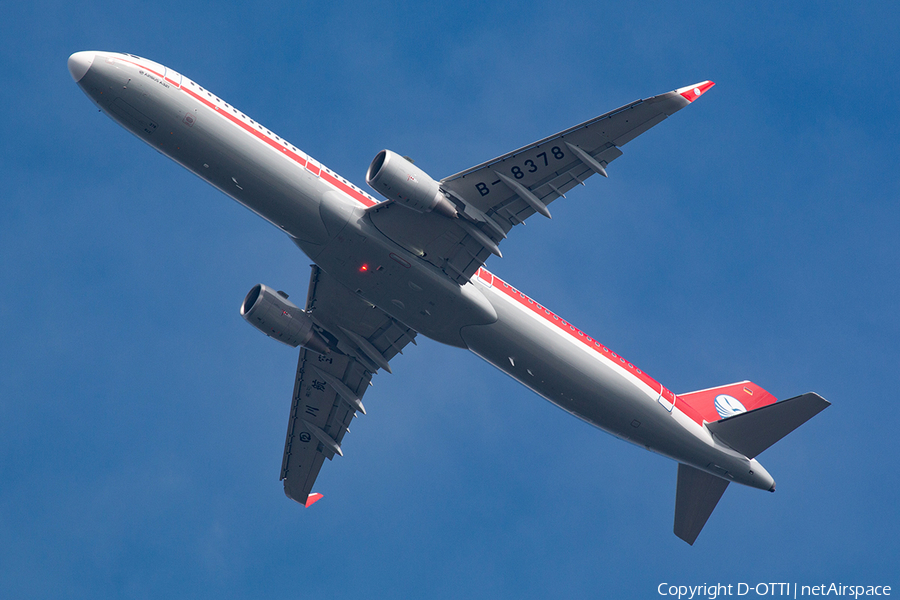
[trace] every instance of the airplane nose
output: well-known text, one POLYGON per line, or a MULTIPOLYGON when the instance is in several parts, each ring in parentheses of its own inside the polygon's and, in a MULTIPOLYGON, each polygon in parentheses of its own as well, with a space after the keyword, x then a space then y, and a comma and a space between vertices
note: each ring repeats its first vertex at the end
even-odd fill
POLYGON ((95 52, 85 51, 73 53, 68 59, 67 64, 69 71, 75 82, 79 82, 91 66, 95 56, 95 52))

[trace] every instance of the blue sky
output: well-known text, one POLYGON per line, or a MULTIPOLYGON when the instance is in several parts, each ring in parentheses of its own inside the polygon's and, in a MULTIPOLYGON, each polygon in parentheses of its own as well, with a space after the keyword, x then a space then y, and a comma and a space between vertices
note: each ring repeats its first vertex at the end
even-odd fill
POLYGON ((1 24, 3 200, 0 236, 0 596, 11 598, 433 598, 656 597, 659 585, 776 581, 900 586, 896 400, 900 367, 900 210, 897 9, 896 3, 559 3, 469 4, 269 2, 260 7, 192 2, 78 4, 41 1, 8 5, 1 24), (625 148, 609 174, 553 205, 553 221, 533 220, 513 233, 487 267, 614 349, 678 393, 749 378, 781 398, 816 390, 834 405, 759 457, 779 485, 775 495, 731 485, 693 548, 672 535, 676 464, 610 437, 559 410, 468 353, 423 340, 376 378, 340 458, 324 466, 316 487, 326 498, 308 511, 285 499, 278 479, 296 355, 243 323, 237 311, 246 291, 260 281, 304 298, 310 263, 280 232, 134 138, 94 108, 65 70, 69 53, 89 49, 133 52, 181 71, 360 186, 370 159, 384 147, 410 156, 437 179, 642 97, 710 78, 718 84, 700 100, 625 148))

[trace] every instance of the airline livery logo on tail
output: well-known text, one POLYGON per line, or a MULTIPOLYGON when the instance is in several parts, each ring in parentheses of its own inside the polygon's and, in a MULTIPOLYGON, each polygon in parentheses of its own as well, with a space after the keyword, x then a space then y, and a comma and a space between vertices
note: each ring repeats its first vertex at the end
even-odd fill
POLYGON ((727 418, 727 417, 746 412, 746 409, 740 401, 729 395, 725 394, 721 394, 716 397, 714 403, 717 411, 721 418, 727 418))

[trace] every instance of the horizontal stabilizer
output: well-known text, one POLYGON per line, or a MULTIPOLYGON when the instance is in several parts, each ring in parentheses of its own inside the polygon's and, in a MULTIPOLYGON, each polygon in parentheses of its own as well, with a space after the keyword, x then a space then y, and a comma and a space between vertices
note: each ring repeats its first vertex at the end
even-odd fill
POLYGON ((689 544, 693 544, 729 484, 728 481, 679 462, 678 469, 674 529, 674 533, 680 538, 689 544))
POLYGON ((707 424, 707 428, 723 442, 735 450, 752 459, 824 409, 831 404, 816 393, 808 393, 707 424))

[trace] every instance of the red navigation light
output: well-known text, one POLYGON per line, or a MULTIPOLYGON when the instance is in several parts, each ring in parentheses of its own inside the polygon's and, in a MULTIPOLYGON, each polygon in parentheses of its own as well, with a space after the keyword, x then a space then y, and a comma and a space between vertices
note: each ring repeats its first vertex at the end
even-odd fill
POLYGON ((363 264, 359 269, 360 272, 364 272, 368 271, 368 266, 367 264, 363 264))

